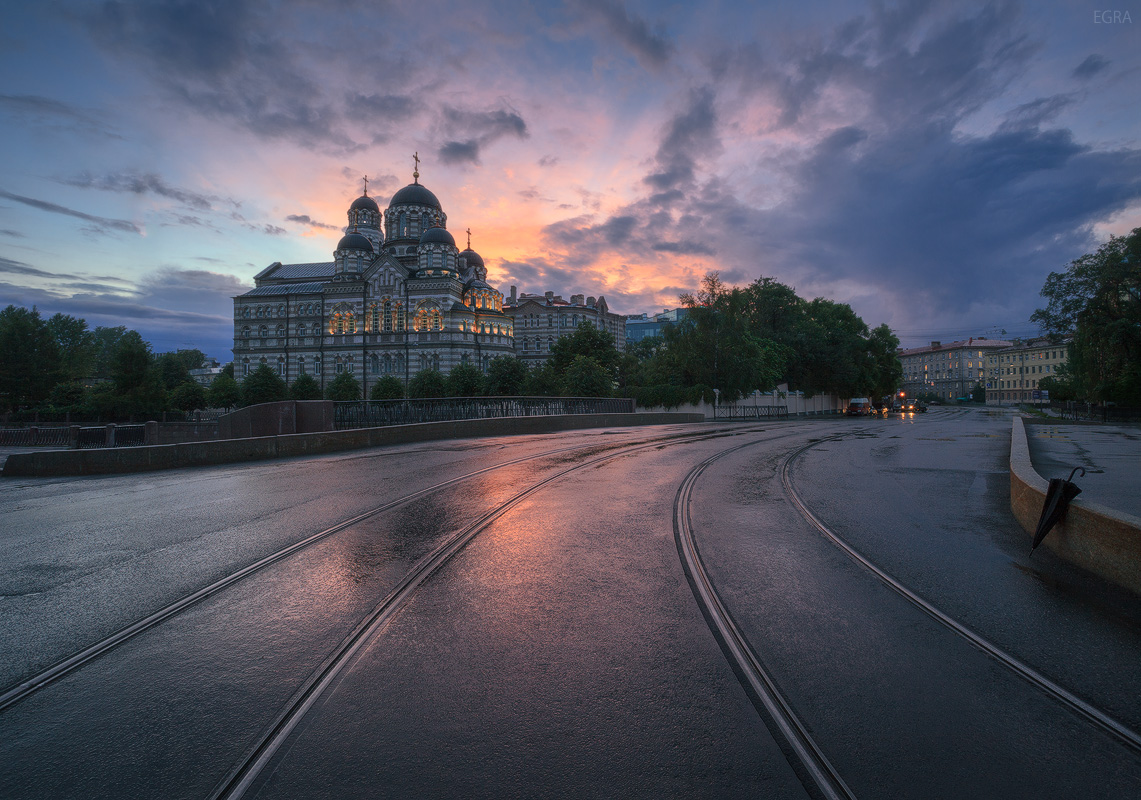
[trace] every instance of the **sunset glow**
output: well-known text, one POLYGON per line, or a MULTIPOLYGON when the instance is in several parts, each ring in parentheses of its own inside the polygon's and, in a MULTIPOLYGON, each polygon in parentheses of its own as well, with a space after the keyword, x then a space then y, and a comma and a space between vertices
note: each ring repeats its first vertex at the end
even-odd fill
POLYGON ((11 303, 137 329, 160 351, 192 346, 229 361, 233 297, 270 263, 328 262, 365 175, 380 206, 412 179, 412 153, 420 153, 420 181, 439 197, 460 246, 468 228, 496 289, 605 296, 612 311, 637 314, 671 307, 711 269, 738 285, 767 275, 795 287, 799 295, 848 302, 872 326, 887 322, 906 345, 1006 329, 1011 336, 1036 332, 1028 320, 1048 272, 1141 223, 1139 35, 1133 24, 1104 24, 1081 4, 881 3, 713 3, 671 6, 618 0, 576 0, 552 4, 316 4, 280 1, 65 3, 25 4, 7 13, 0 63, 6 78, 0 100, 0 306, 11 303))

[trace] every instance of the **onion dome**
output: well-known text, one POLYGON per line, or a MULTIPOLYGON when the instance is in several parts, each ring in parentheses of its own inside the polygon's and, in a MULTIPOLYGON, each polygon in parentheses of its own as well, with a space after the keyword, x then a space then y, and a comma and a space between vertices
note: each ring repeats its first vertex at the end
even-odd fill
POLYGON ((474 290, 485 289, 495 291, 487 282, 477 278, 465 284, 465 289, 470 290, 474 290))
POLYGON ((485 267, 484 262, 481 256, 470 248, 460 252, 458 257, 461 261, 465 262, 468 268, 485 267))
POLYGON ((379 214, 379 208, 374 199, 365 194, 353 201, 350 207, 350 211, 354 210, 365 209, 370 210, 379 214))
POLYGON ((419 245, 432 244, 445 244, 454 248, 456 246, 453 236, 445 228, 439 227, 430 227, 421 234, 419 241, 419 245))
POLYGON ((364 236, 354 231, 345 235, 340 241, 337 246, 336 250, 358 250, 373 253, 373 248, 371 242, 364 236))
POLYGON ((423 186, 417 183, 413 183, 397 191, 390 202, 389 207, 402 205, 425 206, 442 210, 440 203, 434 194, 423 186))

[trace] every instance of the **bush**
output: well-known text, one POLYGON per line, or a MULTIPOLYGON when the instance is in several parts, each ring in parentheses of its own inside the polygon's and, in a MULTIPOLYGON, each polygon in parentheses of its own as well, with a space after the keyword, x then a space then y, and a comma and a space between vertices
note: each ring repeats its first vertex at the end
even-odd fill
POLYGON ((172 408, 179 411, 189 412, 205 408, 207 404, 207 390, 195 381, 188 381, 178 385, 171 391, 169 401, 172 408))
POLYGON ((488 395, 497 396, 513 396, 523 393, 528 371, 526 363, 514 356, 497 356, 489 362, 485 386, 488 395))
POLYGON ((233 408, 240 402, 242 393, 240 387, 232 375, 223 371, 212 381, 207 393, 207 399, 210 407, 226 409, 233 408))
POLYGON ((392 375, 385 375, 376 382, 371 389, 369 395, 369 399, 374 401, 398 399, 402 399, 405 395, 403 382, 398 378, 392 375))
MULTIPOLYGON (((288 392, 284 380, 272 369, 266 364, 261 364, 257 369, 247 376, 241 385, 241 402, 245 406, 263 403, 281 401, 287 399, 288 392)), ((222 376, 214 380, 219 380, 222 376)))
POLYGON ((322 393, 319 384, 313 376, 307 373, 301 373, 290 387, 289 394, 291 399, 297 401, 309 401, 322 399, 322 393))
POLYGON ((430 369, 418 372, 411 380, 408 389, 408 398, 436 398, 446 396, 446 382, 444 376, 438 370, 430 369))
POLYGON ((446 378, 446 387, 447 395, 451 397, 473 397, 483 394, 485 383, 485 378, 478 368, 467 362, 454 366, 446 378))
POLYGON ((361 399, 362 392, 360 383, 350 372, 343 372, 338 374, 326 389, 326 399, 333 401, 355 401, 361 399))

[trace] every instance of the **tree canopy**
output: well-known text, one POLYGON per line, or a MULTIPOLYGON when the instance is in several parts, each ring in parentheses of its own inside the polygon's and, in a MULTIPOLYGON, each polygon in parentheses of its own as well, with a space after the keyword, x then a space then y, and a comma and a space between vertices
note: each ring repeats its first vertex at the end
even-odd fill
MULTIPOLYGON (((1112 237, 1095 251, 1072 261, 1065 272, 1050 272, 1041 293, 1048 301, 1047 307, 1036 311, 1031 317, 1049 335, 1056 338, 1072 335, 1067 367, 1060 380, 1067 385, 1062 391, 1075 397, 1095 401, 1110 401, 1131 405, 1141 405, 1141 227, 1122 237, 1112 237)), ((1052 396, 1061 387, 1051 388, 1052 396)))

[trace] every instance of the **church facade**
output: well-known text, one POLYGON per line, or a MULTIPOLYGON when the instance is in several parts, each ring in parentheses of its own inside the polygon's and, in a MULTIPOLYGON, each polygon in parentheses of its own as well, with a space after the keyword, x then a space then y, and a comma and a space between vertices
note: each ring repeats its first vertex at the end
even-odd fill
POLYGON ((323 388, 338 374, 346 371, 361 381, 364 397, 379 378, 391 374, 406 382, 419 372, 433 368, 446 373, 459 363, 469 363, 485 371, 492 357, 514 354, 513 322, 503 311, 503 295, 488 284, 483 259, 469 247, 461 252, 446 227, 447 218, 436 195, 418 183, 419 173, 414 171, 414 182, 397 191, 383 212, 366 190, 348 209, 348 230, 336 245, 331 262, 300 264, 273 263, 254 277, 255 288, 234 298, 234 375, 239 381, 265 363, 290 384, 301 374, 311 374, 323 388))

